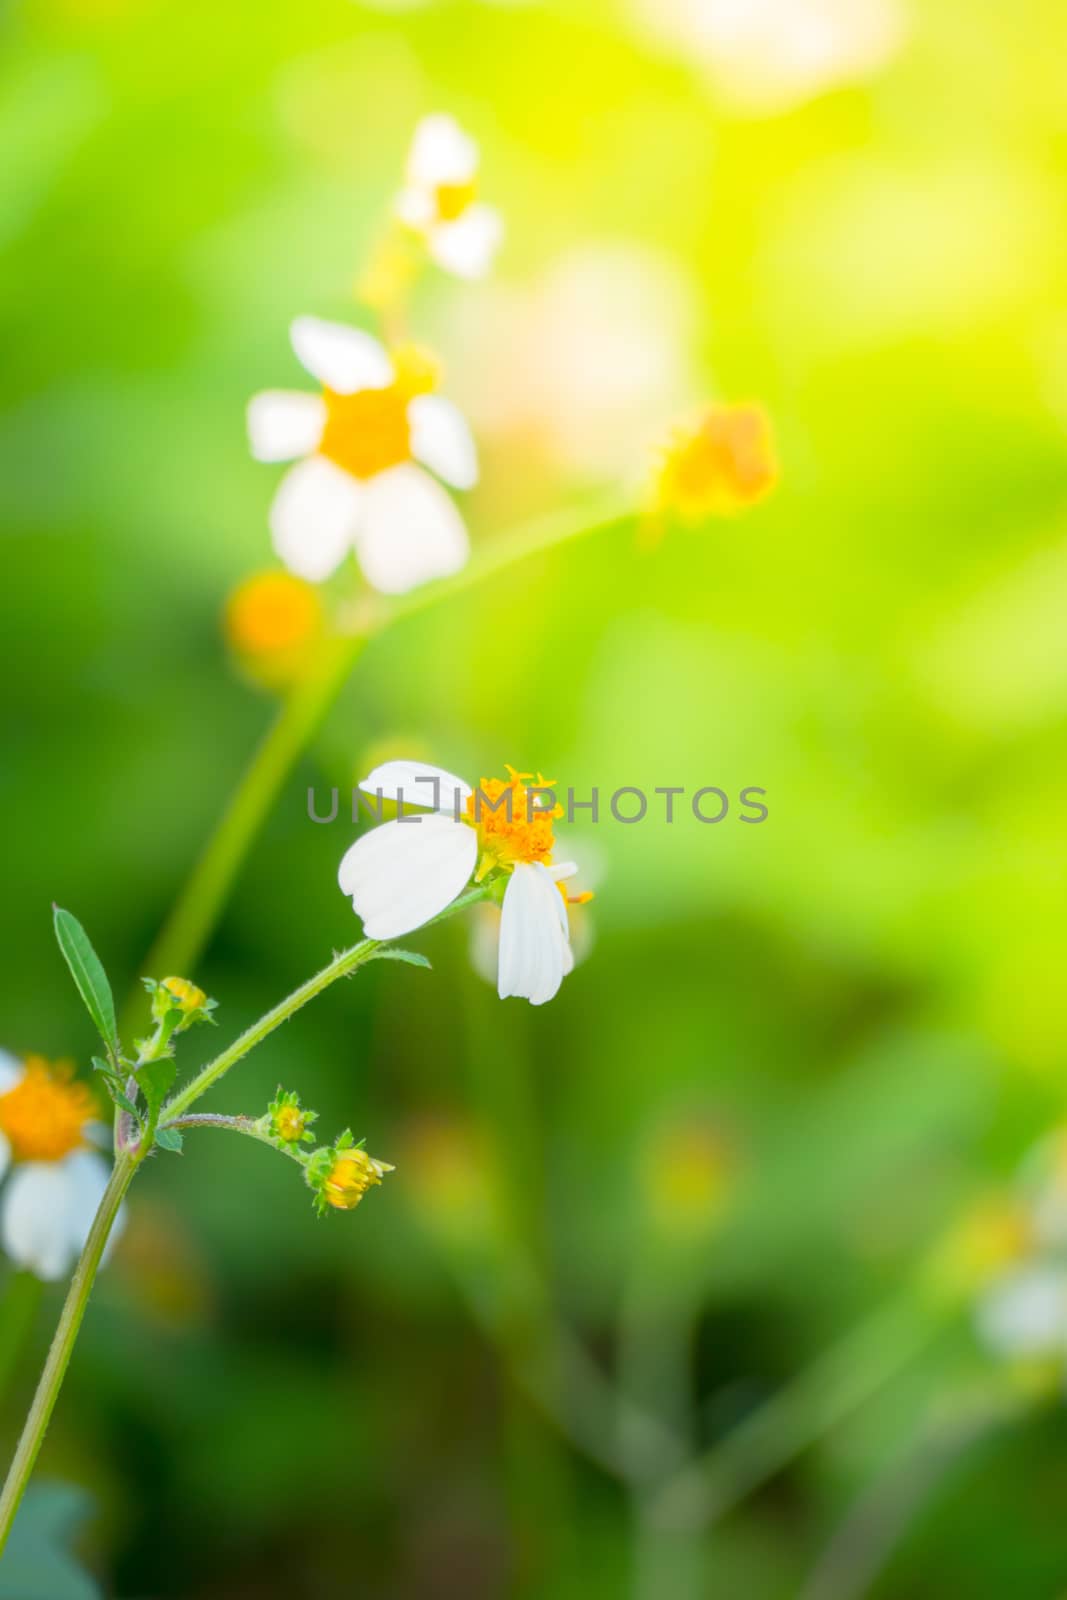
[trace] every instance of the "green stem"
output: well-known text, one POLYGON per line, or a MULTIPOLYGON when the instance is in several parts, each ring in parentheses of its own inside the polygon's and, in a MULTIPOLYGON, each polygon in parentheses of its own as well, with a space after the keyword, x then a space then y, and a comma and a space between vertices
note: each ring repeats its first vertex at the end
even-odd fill
POLYGON ((761 1485, 878 1391, 929 1342, 941 1326, 928 1305, 907 1297, 884 1306, 738 1425, 722 1442, 680 1471, 664 1485, 649 1507, 651 1517, 663 1527, 710 1526, 755 1488, 761 1485))
MULTIPOLYGON (((350 631, 329 640, 314 671, 291 691, 256 752, 145 961, 143 970, 154 975, 186 975, 199 959, 251 845, 299 757, 326 716, 365 644, 392 624, 466 592, 533 557, 585 537, 633 527, 634 511, 615 500, 591 510, 545 518, 485 544, 457 576, 428 585, 397 601, 366 595, 350 618, 350 631)), ((138 1026, 133 999, 123 1027, 138 1026)))
POLYGON ((287 1146, 266 1132, 260 1122, 247 1116, 210 1113, 192 1113, 163 1122, 161 1127, 182 1130, 194 1130, 202 1128, 216 1128, 245 1135, 288 1157, 304 1167, 306 1163, 306 1156, 295 1146, 287 1146))
MULTIPOLYGON (((176 1095, 163 1107, 160 1119, 162 1124, 174 1123, 239 1061, 301 1008, 340 978, 350 975, 370 961, 391 954, 391 948, 381 941, 367 939, 345 951, 253 1024, 230 1046, 210 1062, 176 1095)), ((430 926, 487 897, 492 889, 483 885, 467 891, 423 926, 430 926)))
POLYGON ((19 1271, 12 1274, 7 1286, 0 1325, 0 1397, 5 1391, 33 1325, 43 1292, 43 1282, 29 1271, 19 1271))
POLYGON ((12 1464, 0 1496, 0 1554, 4 1549, 53 1411, 105 1247, 120 1206, 138 1165, 137 1158, 126 1156, 116 1162, 71 1282, 46 1363, 20 1438, 12 1464))
MULTIPOLYGON (((197 962, 242 864, 281 787, 329 709, 366 641, 362 635, 333 637, 323 649, 316 666, 287 696, 258 748, 145 961, 144 970, 158 976, 185 975, 197 962)), ((123 1025, 137 1026, 133 999, 123 1025)))

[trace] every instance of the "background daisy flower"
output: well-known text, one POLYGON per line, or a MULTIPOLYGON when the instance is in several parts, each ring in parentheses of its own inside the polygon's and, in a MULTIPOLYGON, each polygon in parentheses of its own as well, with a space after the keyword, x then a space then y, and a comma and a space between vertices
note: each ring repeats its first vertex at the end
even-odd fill
POLYGON ((85 1242, 109 1177, 109 1163, 92 1146, 107 1134, 95 1120, 96 1108, 89 1086, 75 1080, 70 1069, 31 1055, 21 1062, 7 1052, 0 1052, 0 1177, 6 1177, 0 1196, 0 1242, 9 1258, 46 1281, 59 1280, 69 1273, 85 1242))
POLYGON ((339 867, 339 882, 371 939, 391 939, 409 932, 441 913, 471 881, 482 882, 492 874, 507 875, 501 913, 497 986, 500 997, 518 996, 540 1005, 553 997, 573 966, 566 896, 560 885, 577 871, 575 863, 554 863, 553 823, 561 808, 539 802, 537 788, 551 786, 509 769, 508 780, 482 779, 478 790, 443 769, 412 761, 392 761, 375 768, 359 785, 364 792, 412 808, 425 807, 426 814, 385 823, 363 836, 347 851, 339 867))
POLYGON ((432 259, 444 269, 462 278, 477 279, 487 274, 504 231, 498 211, 477 199, 479 157, 477 144, 449 114, 432 114, 422 119, 416 127, 407 163, 405 186, 396 201, 397 218, 421 236, 432 259))
POLYGON ((270 522, 275 550, 290 572, 315 583, 329 577, 353 549, 370 584, 384 593, 403 593, 425 581, 455 573, 470 554, 466 528, 454 504, 426 467, 456 489, 471 489, 478 479, 477 451, 465 419, 451 402, 432 392, 433 376, 428 362, 389 355, 377 340, 362 330, 304 315, 291 324, 291 345, 305 369, 323 385, 322 394, 270 390, 254 396, 247 411, 252 456, 265 463, 299 459, 284 477, 271 505, 270 522))

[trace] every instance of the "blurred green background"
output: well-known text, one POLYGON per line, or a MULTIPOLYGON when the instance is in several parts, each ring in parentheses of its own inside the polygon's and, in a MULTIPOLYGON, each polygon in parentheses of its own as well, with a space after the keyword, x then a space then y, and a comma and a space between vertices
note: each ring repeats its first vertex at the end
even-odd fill
MULTIPOLYGON (((434 973, 383 964, 330 992, 232 1075, 213 1105, 258 1114, 280 1080, 399 1169, 355 1214, 318 1221, 289 1165, 207 1133, 152 1165, 134 1191, 127 1237, 98 1291, 42 1462, 43 1476, 86 1485, 95 1501, 79 1548, 107 1594, 136 1597, 703 1597, 1053 1600, 1067 1591, 1063 1420, 1058 1404, 1021 1406, 922 1490, 928 1431, 996 1378, 964 1315, 940 1316, 915 1288, 944 1229, 1063 1110, 1067 669, 1066 15, 1061 2, 758 0, 743 26, 719 0, 363 6, 335 0, 26 0, 4 6, 0 63, 0 475, 4 1048, 88 1060, 93 1041, 51 939, 50 902, 72 907, 125 991, 273 709, 228 661, 219 618, 230 587, 271 560, 265 515, 277 474, 247 456, 243 406, 256 389, 304 383, 286 340, 295 313, 360 319, 352 294, 422 113, 451 110, 482 144, 484 196, 504 211, 508 234, 492 281, 468 287, 429 273, 413 316, 479 431, 485 480, 466 508, 478 546, 528 517, 638 482, 661 432, 702 397, 761 400, 775 420, 781 488, 746 517, 673 534, 654 556, 602 535, 520 568, 374 642, 255 846, 195 979, 219 999, 221 1031, 184 1052, 200 1060, 356 935, 334 873, 353 828, 307 821, 306 787, 349 786, 384 740, 472 777, 532 766, 575 786, 765 787, 768 822, 569 828, 600 869, 593 950, 548 1008, 501 1002, 471 968, 468 926, 412 936, 434 973), (907 1307, 899 1361, 892 1331, 847 1348, 832 1379, 871 1396, 716 1524, 659 1529, 649 1508, 662 1481, 887 1304, 907 1307), (857 1496, 874 1495, 854 1574, 811 1585, 857 1496), (610 1411, 615 1381, 679 1441, 664 1453, 610 1411), (568 1435, 637 1463, 628 1489, 568 1435)), ((60 1302, 51 1292, 1 1416, 8 1449, 60 1302)))

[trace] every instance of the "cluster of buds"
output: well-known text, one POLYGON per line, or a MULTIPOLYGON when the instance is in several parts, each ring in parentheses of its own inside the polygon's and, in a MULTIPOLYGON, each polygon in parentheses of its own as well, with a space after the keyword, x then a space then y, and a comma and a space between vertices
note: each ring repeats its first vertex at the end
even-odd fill
POLYGON ((369 1188, 380 1183, 383 1174, 394 1170, 392 1165, 369 1156, 364 1149, 364 1141, 356 1142, 348 1129, 333 1144, 306 1151, 301 1146, 314 1142, 310 1128, 317 1119, 317 1113, 302 1106, 298 1094, 280 1088, 266 1113, 255 1125, 256 1133, 298 1162, 303 1168, 306 1182, 313 1192, 318 1215, 325 1215, 328 1207, 344 1210, 354 1209, 369 1188))

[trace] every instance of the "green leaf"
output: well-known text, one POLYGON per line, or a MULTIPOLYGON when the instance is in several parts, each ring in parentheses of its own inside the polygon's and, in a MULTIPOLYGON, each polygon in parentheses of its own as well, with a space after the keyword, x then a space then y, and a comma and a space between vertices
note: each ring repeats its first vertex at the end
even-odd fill
POLYGON ((160 1107, 175 1081, 178 1067, 172 1057, 162 1057, 156 1060, 144 1063, 135 1075, 147 1102, 149 1125, 153 1123, 160 1107))
POLYGON ((370 960, 386 959, 404 962, 408 964, 430 970, 431 964, 426 957, 418 953, 395 947, 385 947, 372 953, 370 960))
POLYGON ((162 1149, 176 1153, 181 1153, 183 1146, 183 1135, 178 1129, 164 1127, 156 1130, 155 1143, 162 1149))
POLYGON ((54 907, 54 923, 56 938, 83 1001, 111 1057, 117 1061, 120 1049, 113 996, 106 974, 81 924, 65 909, 54 907))

